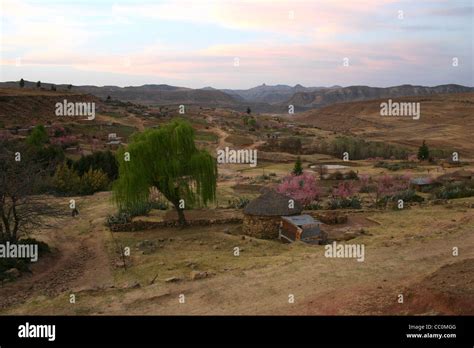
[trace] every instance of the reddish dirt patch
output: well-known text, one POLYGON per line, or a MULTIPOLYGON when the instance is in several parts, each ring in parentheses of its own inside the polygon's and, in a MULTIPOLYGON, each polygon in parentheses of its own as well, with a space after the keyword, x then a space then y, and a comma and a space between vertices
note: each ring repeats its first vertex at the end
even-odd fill
POLYGON ((419 283, 408 287, 405 292, 406 294, 405 298, 407 310, 407 314, 415 314, 431 312, 435 314, 441 313, 449 315, 471 315, 474 311, 474 259, 467 259, 462 261, 440 267, 438 270, 427 277, 419 283))
POLYGON ((94 256, 89 247, 84 243, 69 241, 69 245, 59 252, 45 258, 38 264, 32 266, 30 275, 24 275, 17 281, 13 283, 8 283, 0 288, 0 310, 10 306, 22 303, 32 296, 44 295, 47 296, 56 296, 65 291, 69 290, 69 285, 84 274, 88 260, 92 259, 94 256))
POLYGON ((366 233, 363 228, 365 228, 377 225, 377 223, 369 219, 362 215, 358 214, 354 214, 347 217, 347 222, 339 224, 324 224, 322 228, 324 231, 328 233, 328 238, 332 240, 348 240, 354 238, 359 235, 366 233))
POLYGON ((105 239, 103 219, 93 220, 93 214, 99 213, 105 215, 109 210, 108 206, 98 206, 91 203, 104 201, 109 198, 108 194, 101 193, 82 199, 87 200, 78 217, 59 222, 58 228, 48 232, 47 243, 54 249, 52 254, 39 260, 39 262, 31 265, 31 273, 22 275, 17 281, 0 285, 0 311, 12 306, 21 304, 31 298, 41 296, 54 297, 79 287, 88 288, 99 287, 112 281, 110 270, 110 261, 105 248, 105 239), (80 232, 87 225, 86 233, 80 232))

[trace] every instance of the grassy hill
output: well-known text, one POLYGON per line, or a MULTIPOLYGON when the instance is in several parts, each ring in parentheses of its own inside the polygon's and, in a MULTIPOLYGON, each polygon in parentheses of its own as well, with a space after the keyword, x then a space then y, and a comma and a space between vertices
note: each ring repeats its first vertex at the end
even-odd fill
POLYGON ((295 115, 295 119, 300 123, 311 125, 326 130, 341 133, 360 136, 368 140, 374 140, 416 147, 420 145, 420 139, 425 139, 432 147, 451 148, 462 154, 470 156, 474 155, 474 147, 471 134, 474 127, 474 93, 464 93, 460 94, 446 94, 418 97, 393 98, 393 101, 408 102, 420 102, 420 120, 414 120, 409 117, 381 117, 380 112, 380 104, 388 99, 341 103, 295 115))

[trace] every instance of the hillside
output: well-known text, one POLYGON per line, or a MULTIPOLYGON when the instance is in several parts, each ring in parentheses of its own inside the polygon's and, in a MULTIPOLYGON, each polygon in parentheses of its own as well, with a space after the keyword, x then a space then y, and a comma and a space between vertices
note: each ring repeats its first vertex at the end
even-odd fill
POLYGON ((261 103, 276 104, 285 102, 292 97, 295 93, 304 92, 311 93, 311 92, 327 88, 321 87, 305 87, 298 84, 293 87, 285 85, 279 85, 271 86, 264 84, 249 89, 241 90, 223 89, 222 91, 236 98, 247 101, 261 103))
MULTIPOLYGON (((102 87, 89 85, 79 86, 73 86, 70 91, 68 89, 68 85, 55 85, 58 92, 62 91, 93 95, 105 100, 109 96, 113 99, 144 104, 176 105, 180 104, 210 106, 208 107, 222 106, 226 107, 237 106, 238 101, 222 91, 216 90, 192 89, 190 88, 178 87, 161 84, 159 85, 146 85, 133 87, 103 86, 102 87)), ((17 90, 21 90, 17 82, 4 82, 0 84, 0 88, 5 88, 17 90)), ((25 81, 25 89, 36 89, 36 83, 25 81)), ((43 90, 47 91, 51 89, 51 83, 42 83, 43 90)))
POLYGON ((340 103, 302 113, 295 116, 297 122, 335 132, 360 136, 368 140, 375 140, 394 143, 416 147, 420 145, 420 140, 425 139, 433 146, 453 149, 466 154, 474 154, 474 146, 472 142, 472 129, 474 129, 474 93, 464 93, 460 94, 444 94, 427 96, 420 98, 413 97, 397 98, 395 101, 420 102, 420 120, 404 117, 380 117, 380 102, 386 102, 386 99, 382 99, 367 101, 340 103))
POLYGON ((465 93, 474 91, 474 88, 451 84, 432 87, 405 85, 383 88, 363 86, 355 86, 326 89, 321 89, 311 92, 297 92, 285 103, 288 105, 294 105, 296 109, 321 107, 337 103, 375 99, 400 97, 407 96, 422 96, 438 94, 457 93, 465 93))
MULTIPOLYGON (((298 112, 339 103, 386 98, 394 98, 404 96, 421 96, 452 93, 465 93, 474 91, 474 88, 451 84, 432 87, 406 85, 384 88, 364 86, 358 86, 342 87, 338 86, 326 87, 305 87, 298 84, 293 87, 285 85, 270 86, 265 84, 248 89, 216 89, 212 87, 207 87, 199 89, 172 86, 164 84, 147 84, 149 85, 123 87, 113 86, 94 86, 90 85, 74 86, 69 90, 67 85, 55 85, 58 92, 90 94, 105 100, 109 95, 112 99, 148 105, 166 106, 183 104, 206 107, 217 107, 228 108, 239 111, 245 111, 249 106, 254 113, 288 113, 288 105, 293 105, 298 112)), ((0 82, 0 88, 21 91, 17 81, 0 82)), ((35 82, 25 81, 25 89, 37 90, 35 82)), ((52 83, 42 83, 42 90, 47 91, 51 90, 52 83)))
POLYGON ((137 87, 107 87, 81 86, 73 88, 85 93, 90 93, 104 99, 109 96, 113 99, 118 99, 122 101, 127 101, 136 102, 144 104, 160 104, 165 105, 188 104, 207 106, 234 106, 239 103, 229 95, 218 90, 212 90, 194 89, 164 85, 144 85, 137 87))
POLYGON ((74 91, 60 90, 56 91, 26 88, 22 89, 0 88, 0 120, 5 128, 16 127, 21 128, 26 125, 45 123, 55 121, 61 121, 61 118, 55 115, 55 103, 62 102, 66 99, 69 102, 95 102, 96 112, 101 108, 102 101, 95 96, 88 94, 84 94, 74 91))

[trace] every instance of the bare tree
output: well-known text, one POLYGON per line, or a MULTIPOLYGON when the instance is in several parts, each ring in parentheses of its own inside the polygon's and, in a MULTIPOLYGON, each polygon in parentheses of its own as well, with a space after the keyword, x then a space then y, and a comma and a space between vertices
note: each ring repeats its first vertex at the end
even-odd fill
POLYGON ((34 229, 51 226, 51 223, 56 219, 66 214, 48 199, 44 196, 37 196, 38 189, 47 174, 47 170, 44 169, 44 165, 35 161, 34 155, 24 146, 17 145, 15 150, 14 145, 0 142, 0 240, 5 240, 16 241, 23 235, 34 229))

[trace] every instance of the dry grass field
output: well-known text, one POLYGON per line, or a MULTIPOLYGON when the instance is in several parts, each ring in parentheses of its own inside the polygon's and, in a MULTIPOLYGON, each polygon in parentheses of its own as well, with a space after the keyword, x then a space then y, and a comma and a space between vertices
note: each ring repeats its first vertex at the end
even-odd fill
POLYGON ((380 117, 380 103, 388 100, 375 100, 335 104, 327 107, 298 114, 294 117, 298 122, 315 126, 325 130, 333 131, 338 133, 356 135, 365 139, 405 145, 415 148, 419 146, 420 138, 426 139, 433 147, 451 149, 471 158, 474 154, 474 146, 471 138, 474 127, 474 119, 473 115, 474 97, 473 93, 465 94, 450 94, 429 96, 418 98, 413 97, 397 98, 392 101, 407 102, 420 102, 420 120, 414 120, 409 117, 380 117))
MULTIPOLYGON (((326 315, 413 314, 474 314, 474 285, 472 281, 474 253, 474 198, 453 199, 442 205, 411 205, 402 211, 367 209, 349 214, 348 224, 329 228, 342 235, 346 229, 363 228, 364 232, 345 242, 365 245, 365 260, 326 258, 324 245, 284 244, 278 241, 263 240, 241 235, 242 224, 230 224, 183 228, 162 228, 144 231, 112 233, 104 224, 107 215, 117 212, 109 191, 76 198, 80 214, 57 222, 54 228, 34 232, 31 236, 49 243, 54 253, 32 266, 32 272, 0 287, 0 314, 98 314, 148 314, 215 314, 222 315, 251 314, 322 314, 326 315), (123 261, 119 250, 130 247, 130 256, 123 261), (77 297, 74 305, 68 300, 73 293, 77 297), (404 295, 404 304, 396 302, 400 294, 404 295), (459 248, 459 256, 453 256, 454 247, 459 248), (294 295, 295 303, 287 302, 290 295, 294 295), (234 255, 236 246, 241 253, 234 255)), ((345 134, 359 136, 365 139, 405 145, 417 150, 421 139, 427 140, 430 146, 458 150, 463 161, 474 155, 471 138, 473 94, 423 97, 420 120, 383 118, 379 114, 379 101, 340 104, 293 116, 258 116, 260 128, 252 130, 242 122, 243 114, 221 109, 205 112, 198 108, 190 108, 186 116, 196 131, 199 146, 212 152, 226 146, 241 148, 257 148, 264 143, 268 133, 277 130, 284 136, 299 136, 305 144, 345 134), (286 126, 297 121, 295 128, 286 126)), ((242 216, 242 210, 228 207, 233 201, 242 198, 252 199, 259 195, 261 188, 275 185, 293 169, 297 155, 282 151, 259 151, 258 166, 224 164, 219 166, 217 201, 206 208, 187 211, 188 219, 242 216)), ((83 134, 104 136, 108 124, 113 123, 115 128, 124 131, 124 142, 131 133, 168 122, 171 117, 151 117, 123 108, 107 109, 97 115, 97 124, 86 129, 69 120, 70 130, 80 137, 84 147, 88 145, 83 134)), ((301 155, 304 170, 318 175, 309 165, 320 163, 343 164, 355 171, 375 177, 386 174, 409 174, 413 177, 445 174, 459 168, 443 168, 435 163, 419 163, 413 168, 394 172, 374 166, 374 161, 363 160, 346 163, 329 155, 313 153, 301 155)), ((42 91, 31 93, 25 90, 22 97, 11 102, 0 99, 13 112, 19 113, 23 107, 18 101, 41 97, 42 91)), ((151 211, 143 220, 162 221, 176 218, 173 211, 151 211)), ((320 183, 330 192, 336 181, 320 183)), ((70 197, 56 197, 58 204, 67 204, 70 197)), ((473 163, 465 162, 464 169, 473 170, 473 163)), ((39 105, 45 113, 49 112, 43 101, 39 105)))
POLYGON ((366 244, 365 262, 358 262, 354 259, 333 259, 324 257, 324 246, 314 246, 298 243, 289 245, 274 241, 259 240, 238 235, 240 225, 226 225, 181 229, 171 228, 129 233, 112 233, 103 225, 104 215, 112 210, 109 193, 101 193, 80 199, 80 216, 59 224, 56 230, 37 233, 39 237, 57 248, 58 252, 27 276, 0 289, 2 314, 230 314, 473 314, 474 292, 472 278, 474 251, 474 210, 466 207, 474 204, 474 199, 461 199, 447 205, 414 207, 403 211, 374 212, 367 216, 376 223, 366 228, 367 234, 349 242, 366 244), (123 268, 117 246, 130 247, 132 254, 123 268), (405 294, 405 304, 397 303, 398 294, 405 294), (76 294, 76 304, 69 304, 70 294, 76 294), (459 256, 452 256, 452 247, 459 247, 459 256), (295 296, 295 303, 288 304, 289 293, 295 296), (234 247, 240 247, 240 256, 234 256, 234 247), (4 294, 11 293, 14 288, 16 295, 7 299, 4 294), (181 294, 185 295, 185 303, 178 302, 181 294))

